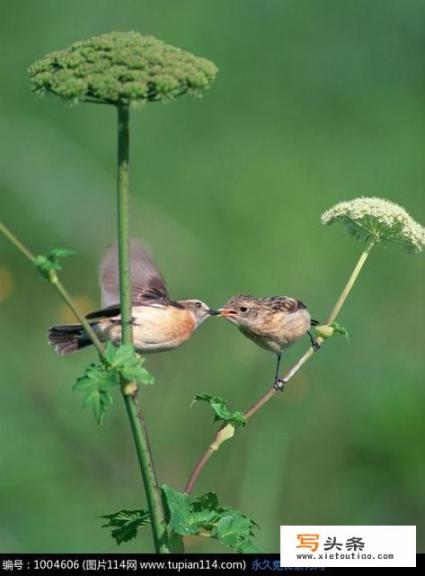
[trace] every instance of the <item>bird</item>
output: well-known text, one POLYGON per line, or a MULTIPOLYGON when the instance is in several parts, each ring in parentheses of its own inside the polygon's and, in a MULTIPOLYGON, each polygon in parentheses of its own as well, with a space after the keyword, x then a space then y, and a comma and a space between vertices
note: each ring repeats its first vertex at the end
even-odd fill
MULTIPOLYGON (((139 241, 131 239, 130 246, 131 293, 132 310, 133 342, 136 352, 145 354, 170 350, 176 348, 189 339, 195 330, 210 316, 218 315, 217 311, 211 308, 203 300, 193 299, 171 300, 165 280, 144 245, 139 241)), ((111 341, 116 346, 121 345, 121 324, 118 253, 116 246, 108 249, 101 263, 99 278, 102 308, 85 316, 101 342, 111 341)), ((91 345, 91 340, 81 324, 53 325, 48 331, 48 341, 58 355, 63 356, 91 345)))
POLYGON ((241 332, 259 346, 276 354, 277 358, 274 386, 277 390, 284 390, 284 381, 279 376, 280 363, 283 351, 303 336, 308 334, 313 350, 317 350, 321 347, 310 331, 310 327, 320 323, 312 318, 304 303, 296 298, 286 296, 256 297, 249 295, 236 295, 227 300, 223 307, 217 310, 220 316, 225 318, 238 327, 241 332))

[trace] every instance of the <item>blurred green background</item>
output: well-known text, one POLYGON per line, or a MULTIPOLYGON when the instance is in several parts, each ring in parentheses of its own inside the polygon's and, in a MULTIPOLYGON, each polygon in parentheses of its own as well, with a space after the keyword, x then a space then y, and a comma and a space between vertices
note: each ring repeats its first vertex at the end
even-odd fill
MULTIPOLYGON (((314 317, 324 320, 363 247, 340 227, 321 228, 319 214, 336 202, 362 195, 384 196, 401 204, 424 223, 424 42, 425 4, 420 0, 299 0, 159 0, 83 1, 27 0, 16 3, 2 2, 1 34, 0 191, 2 220, 37 254, 56 246, 74 248, 79 253, 65 262, 64 282, 85 310, 99 306, 96 266, 102 251, 115 237, 115 191, 116 121, 113 108, 85 105, 67 108, 56 97, 36 98, 30 91, 26 68, 45 53, 102 32, 135 29, 215 61, 221 72, 211 90, 200 100, 184 97, 171 104, 148 105, 132 115, 131 210, 132 234, 146 239, 167 279, 173 298, 199 297, 216 307, 234 293, 294 295, 306 302, 314 317)), ((340 318, 351 334, 350 343, 336 337, 310 362, 291 384, 211 460, 197 486, 197 493, 216 489, 223 503, 239 508, 261 525, 257 541, 263 551, 278 551, 279 524, 418 524, 418 550, 425 551, 424 379, 423 326, 425 319, 423 261, 393 248, 374 251, 340 318)), ((52 324, 72 319, 55 293, 5 239, 0 239, 1 358, 0 374, 0 552, 62 552, 117 551, 99 516, 123 508, 145 505, 132 440, 120 397, 100 428, 71 386, 95 354, 89 350, 61 359, 46 344, 46 329, 52 324)), ((160 480, 181 489, 195 461, 213 436, 212 417, 206 405, 189 406, 197 391, 226 397, 234 409, 246 409, 271 383, 275 358, 246 340, 226 321, 212 319, 181 349, 147 359, 158 382, 141 393, 160 480)), ((119 551, 144 551, 152 545, 147 531, 139 539, 121 546, 119 551)), ((222 549, 217 544, 192 539, 187 545, 189 551, 222 549)), ((286 354, 287 365, 307 347, 307 338, 286 354)))

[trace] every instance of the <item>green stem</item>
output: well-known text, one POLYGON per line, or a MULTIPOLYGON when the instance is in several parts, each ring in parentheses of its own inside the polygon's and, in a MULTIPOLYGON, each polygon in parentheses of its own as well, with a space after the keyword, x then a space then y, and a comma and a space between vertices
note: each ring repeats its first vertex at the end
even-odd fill
MULTIPOLYGON (((330 324, 334 322, 341 309, 353 287, 374 245, 374 241, 370 241, 366 248, 362 253, 353 270, 345 286, 334 307, 328 317, 326 324, 330 324)), ((198 478, 206 464, 217 449, 213 449, 214 441, 208 447, 195 466, 185 487, 184 491, 190 495, 198 478)), ((273 386, 249 408, 245 413, 247 421, 275 396, 277 390, 273 386)), ((290 367, 281 380, 286 384, 314 354, 314 350, 310 347, 291 368, 290 367)), ((325 340, 318 336, 317 341, 320 345, 325 340)), ((215 437, 217 439, 222 427, 217 433, 215 437)))
POLYGON ((82 325, 86 333, 87 333, 100 356, 104 361, 105 359, 104 345, 101 343, 93 329, 82 313, 78 310, 72 298, 55 272, 49 274, 49 281, 56 289, 82 325))
MULTIPOLYGON (((118 105, 118 168, 117 191, 118 221, 118 241, 120 292, 122 339, 123 344, 133 344, 133 337, 131 304, 131 280, 129 251, 129 109, 126 105, 118 105)), ((169 553, 167 529, 161 495, 154 468, 147 431, 141 413, 137 404, 137 390, 127 394, 127 382, 122 380, 122 390, 129 419, 145 490, 150 516, 155 549, 157 553, 169 553)))
POLYGON ((31 261, 31 263, 35 265, 35 257, 27 247, 22 243, 18 239, 0 220, 0 230, 18 249, 22 253, 31 261))
POLYGON ((122 340, 123 344, 131 344, 133 340, 131 317, 132 319, 131 306, 131 281, 129 257, 129 109, 125 106, 118 106, 118 171, 117 194, 118 224, 118 243, 119 265, 120 293, 121 320, 122 330, 122 340))
POLYGON ((352 273, 336 303, 327 320, 327 324, 330 324, 334 322, 342 307, 349 294, 353 287, 367 259, 371 250, 375 243, 372 239, 368 244, 366 248, 362 253, 359 259, 354 268, 352 273))

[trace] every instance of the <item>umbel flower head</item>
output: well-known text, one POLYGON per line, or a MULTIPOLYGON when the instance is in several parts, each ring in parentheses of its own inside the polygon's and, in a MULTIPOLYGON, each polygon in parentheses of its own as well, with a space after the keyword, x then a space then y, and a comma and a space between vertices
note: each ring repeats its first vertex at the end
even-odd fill
POLYGON ((390 201, 375 197, 360 197, 352 200, 339 203, 322 214, 321 219, 322 224, 328 225, 338 221, 346 226, 350 234, 359 239, 367 241, 373 241, 377 244, 396 244, 401 246, 409 252, 414 253, 422 252, 425 246, 425 228, 418 223, 400 206, 390 201))
POLYGON ((216 75, 217 69, 213 63, 190 53, 166 44, 152 36, 143 36, 136 32, 112 32, 75 43, 66 49, 50 53, 33 64, 29 69, 33 90, 40 94, 51 92, 70 102, 95 102, 109 104, 130 104, 149 101, 170 100, 186 93, 198 94, 209 87, 216 75))

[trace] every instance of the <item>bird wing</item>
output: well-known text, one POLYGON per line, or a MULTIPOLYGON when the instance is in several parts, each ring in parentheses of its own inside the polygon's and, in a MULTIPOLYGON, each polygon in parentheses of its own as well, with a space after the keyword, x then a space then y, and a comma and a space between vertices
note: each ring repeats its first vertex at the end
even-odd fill
POLYGON ((305 309, 306 307, 303 302, 295 298, 284 296, 273 296, 262 299, 263 303, 270 308, 275 311, 287 312, 291 313, 296 312, 301 309, 305 309))
MULTIPOLYGON (((165 281, 143 244, 135 239, 130 239, 130 246, 131 295, 133 305, 155 301, 160 301, 169 302, 169 296, 165 281)), ((108 249, 102 260, 100 268, 99 279, 101 290, 101 297, 102 307, 107 309, 112 306, 116 305, 120 302, 119 285, 119 277, 118 254, 117 246, 115 245, 108 249)))
POLYGON ((115 304, 92 312, 86 315, 86 319, 91 320, 109 319, 120 315, 121 311, 119 304, 115 304))

